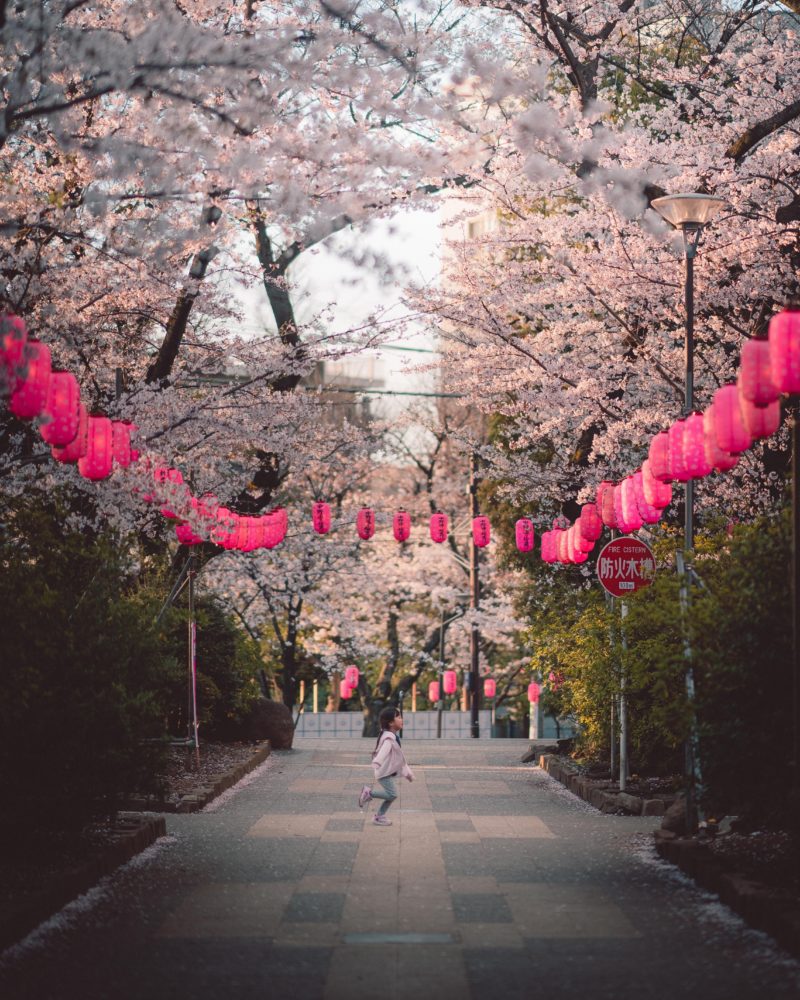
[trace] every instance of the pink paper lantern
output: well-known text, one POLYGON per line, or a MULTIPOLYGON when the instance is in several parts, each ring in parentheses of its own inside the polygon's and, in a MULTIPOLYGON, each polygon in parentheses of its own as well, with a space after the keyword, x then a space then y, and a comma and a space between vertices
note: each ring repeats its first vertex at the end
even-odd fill
POLYGON ((516 521, 515 528, 515 539, 517 550, 525 554, 534 548, 535 536, 535 531, 533 523, 527 518, 521 518, 516 521))
POLYGON ((620 503, 623 516, 622 528, 627 532, 639 530, 644 522, 639 510, 637 503, 633 477, 627 476, 622 482, 619 488, 620 496, 620 503))
POLYGON ((84 404, 79 403, 79 422, 78 431, 74 439, 68 444, 62 447, 51 446, 51 454, 55 460, 64 463, 75 463, 86 453, 87 447, 88 425, 88 414, 84 404))
POLYGON ((24 348, 21 365, 17 370, 17 380, 8 402, 8 407, 13 414, 21 419, 31 419, 39 415, 46 406, 51 370, 51 354, 48 346, 36 340, 29 339, 24 348))
POLYGON ((445 694, 450 695, 454 694, 457 689, 457 673, 453 670, 446 670, 443 674, 443 685, 445 694))
POLYGON ((491 531, 489 519, 483 515, 479 515, 472 520, 472 528, 473 540, 476 547, 484 547, 488 545, 490 541, 491 531))
POLYGON ((753 440, 769 437, 777 431, 780 424, 781 415, 779 398, 764 406, 758 406, 745 399, 740 397, 740 403, 743 419, 748 432, 753 440))
POLYGON ((70 372, 58 370, 52 372, 49 382, 46 402, 41 414, 40 435, 47 444, 64 447, 76 438, 80 424, 80 391, 77 380, 70 372))
POLYGON ((172 508, 185 505, 188 491, 184 484, 182 473, 177 469, 173 468, 157 467, 154 472, 154 480, 162 486, 161 493, 165 492, 170 498, 170 502, 160 508, 160 514, 169 519, 177 519, 178 515, 172 508))
POLYGON ((448 538, 448 519, 447 515, 441 512, 436 512, 431 516, 429 524, 429 531, 432 541, 436 543, 443 543, 448 538))
POLYGON ((12 314, 1 314, 0 319, 0 363, 5 369, 8 379, 9 387, 13 388, 16 384, 19 368, 23 362, 24 352, 28 337, 26 325, 20 317, 12 314))
POLYGON ((738 456, 722 450, 717 443, 713 410, 713 404, 704 413, 704 425, 706 456, 713 469, 719 472, 731 470, 738 462, 738 456))
POLYGON ((662 509, 648 504, 644 496, 643 481, 643 476, 640 469, 631 478, 638 511, 643 523, 650 524, 657 523, 660 518, 662 513, 662 509))
POLYGON ((368 540, 373 537, 375 530, 375 518, 374 511, 370 508, 364 507, 359 510, 357 517, 357 532, 359 537, 363 540, 368 540))
POLYGON ((312 510, 312 518, 313 528, 316 533, 322 535, 326 534, 330 531, 331 523, 331 514, 329 505, 323 501, 318 501, 314 503, 312 510))
POLYGON ((433 703, 438 702, 440 699, 439 683, 435 681, 429 683, 428 688, 428 700, 433 703))
POLYGON ((616 487, 614 483, 607 482, 602 492, 598 488, 598 510, 603 524, 610 529, 616 529, 618 526, 616 517, 615 500, 616 487))
POLYGON ((214 515, 214 523, 210 533, 211 541, 220 546, 228 549, 232 548, 232 543, 238 521, 238 517, 229 509, 223 506, 218 506, 214 515))
POLYGON ((496 683, 494 679, 490 678, 485 678, 483 684, 483 693, 486 698, 494 698, 496 693, 496 683))
POLYGON ((582 505, 579 521, 581 534, 587 539, 592 541, 596 541, 601 537, 603 525, 596 504, 592 503, 587 503, 582 505))
POLYGON ((531 682, 528 686, 528 699, 531 704, 535 704, 539 702, 541 689, 539 684, 536 682, 531 682))
POLYGON ((735 454, 739 454, 747 450, 752 443, 752 439, 745 425, 741 408, 738 387, 732 383, 722 387, 715 392, 712 407, 712 411, 716 440, 720 450, 735 454))
POLYGON ((348 700, 352 697, 353 691, 352 687, 348 684, 346 680, 342 680, 340 683, 340 698, 344 700, 348 700))
POLYGON ((555 537, 557 557, 559 562, 567 565, 570 561, 570 551, 568 535, 566 530, 560 529, 553 529, 555 537))
POLYGON ((551 564, 557 560, 557 554, 555 540, 555 536, 553 530, 548 530, 541 534, 541 557, 544 562, 551 564))
POLYGON ((132 460, 130 438, 133 425, 127 422, 114 420, 112 423, 112 453, 114 463, 122 468, 126 468, 130 466, 132 460))
POLYGON ((800 310, 795 305, 783 309, 770 320, 768 336, 771 380, 780 393, 796 394, 800 392, 800 310))
POLYGON ((359 681, 360 674, 359 670, 356 666, 352 665, 345 668, 345 682, 352 688, 357 688, 359 681))
POLYGON ((395 539, 399 542, 404 542, 409 538, 411 525, 410 516, 406 511, 401 509, 394 515, 393 522, 393 531, 395 539))
POLYGON ((695 412, 686 417, 683 433, 683 452, 684 464, 690 478, 699 478, 707 476, 712 472, 713 468, 706 458, 705 445, 704 417, 701 412, 695 412))
POLYGON ((94 481, 99 481, 109 476, 113 466, 113 436, 111 420, 104 416, 89 416, 88 421, 86 454, 78 459, 78 471, 84 478, 94 481))
POLYGON ((686 483, 691 477, 687 468, 684 456, 683 444, 685 424, 684 418, 680 418, 671 425, 668 431, 670 473, 671 479, 686 483))
POLYGON ((176 525, 175 530, 176 536, 179 542, 184 545, 191 546, 202 544, 204 539, 196 534, 188 523, 181 523, 176 525))
POLYGON ((648 457, 651 472, 654 478, 661 482, 667 483, 672 480, 670 461, 670 444, 668 432, 662 431, 655 435, 651 441, 648 457))
POLYGON ((264 536, 264 547, 268 549, 272 549, 281 543, 285 538, 288 528, 288 516, 285 508, 277 508, 266 515, 267 524, 264 536))
POLYGON ((739 373, 740 393, 747 402, 759 407, 767 406, 779 398, 780 393, 772 378, 769 340, 754 338, 747 341, 742 347, 739 373))
POLYGON ((670 484, 657 480, 652 474, 649 459, 646 459, 642 465, 642 484, 644 496, 647 503, 656 508, 662 509, 666 507, 671 503, 672 497, 672 488, 670 484))

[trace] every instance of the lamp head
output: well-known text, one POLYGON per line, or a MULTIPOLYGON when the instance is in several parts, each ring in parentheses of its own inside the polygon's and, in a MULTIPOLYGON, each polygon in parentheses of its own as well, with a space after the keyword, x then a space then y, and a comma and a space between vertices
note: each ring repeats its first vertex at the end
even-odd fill
POLYGON ((682 231, 684 238, 684 247, 687 259, 695 257, 703 228, 720 212, 727 203, 723 198, 698 193, 669 195, 653 199, 651 205, 670 225, 682 231))

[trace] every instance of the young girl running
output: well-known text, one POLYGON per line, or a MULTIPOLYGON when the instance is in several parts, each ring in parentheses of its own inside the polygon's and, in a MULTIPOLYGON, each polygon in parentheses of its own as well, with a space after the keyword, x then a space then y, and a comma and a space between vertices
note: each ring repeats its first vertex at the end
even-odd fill
POLYGON ((407 763, 400 745, 399 733, 403 730, 403 719, 399 710, 392 706, 381 711, 379 719, 381 729, 372 763, 376 779, 383 789, 373 792, 370 785, 364 785, 359 796, 358 804, 361 809, 373 798, 383 800, 373 820, 374 825, 385 826, 393 825, 386 816, 386 812, 397 797, 396 779, 399 775, 413 782, 413 774, 407 763))

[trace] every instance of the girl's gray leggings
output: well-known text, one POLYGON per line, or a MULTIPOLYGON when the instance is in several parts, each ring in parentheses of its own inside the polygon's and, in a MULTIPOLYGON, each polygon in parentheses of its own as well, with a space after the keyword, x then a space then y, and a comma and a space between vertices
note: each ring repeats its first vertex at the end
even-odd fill
POLYGON ((385 814, 391 805, 398 796, 395 776, 385 777, 377 779, 383 790, 372 790, 372 797, 376 799, 380 799, 384 800, 378 810, 378 814, 385 814))

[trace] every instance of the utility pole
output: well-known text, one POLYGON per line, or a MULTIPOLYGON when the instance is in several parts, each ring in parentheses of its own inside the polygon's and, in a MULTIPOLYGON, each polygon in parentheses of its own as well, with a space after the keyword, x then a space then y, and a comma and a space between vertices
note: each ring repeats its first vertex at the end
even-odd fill
MULTIPOLYGON (((469 544, 470 606, 473 611, 478 611, 480 606, 479 553, 472 534, 472 521, 478 516, 477 477, 477 456, 473 451, 470 456, 470 475, 468 488, 470 496, 470 540, 469 544)), ((477 622, 473 620, 470 635, 471 668, 470 697, 471 721, 470 734, 472 738, 479 738, 480 679, 479 668, 479 647, 480 635, 477 622)))

